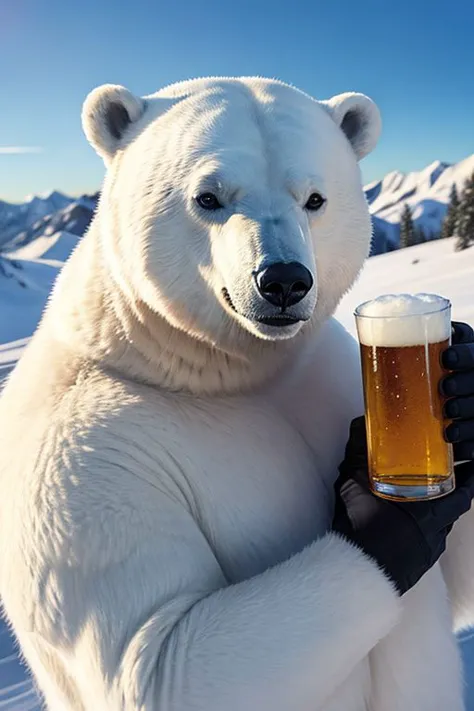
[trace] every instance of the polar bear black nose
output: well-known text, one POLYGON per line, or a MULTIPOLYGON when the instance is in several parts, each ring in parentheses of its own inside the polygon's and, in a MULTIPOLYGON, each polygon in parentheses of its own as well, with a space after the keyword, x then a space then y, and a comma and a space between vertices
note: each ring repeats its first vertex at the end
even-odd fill
POLYGON ((311 288, 313 284, 313 279, 309 270, 303 265, 297 262, 285 263, 281 262, 272 264, 255 274, 255 279, 259 293, 271 304, 282 308, 282 310, 299 302, 304 298, 311 288))

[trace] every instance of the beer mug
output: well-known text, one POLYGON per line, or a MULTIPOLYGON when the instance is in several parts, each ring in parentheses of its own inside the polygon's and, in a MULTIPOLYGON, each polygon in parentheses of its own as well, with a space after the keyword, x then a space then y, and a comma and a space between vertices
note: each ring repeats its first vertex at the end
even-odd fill
POLYGON ((375 494, 385 498, 400 500, 420 500, 440 497, 452 491, 455 485, 454 478, 452 446, 444 440, 443 399, 439 392, 439 383, 444 373, 441 363, 441 354, 451 343, 451 306, 449 301, 437 295, 426 294, 402 295, 386 295, 360 305, 355 312, 361 355, 369 463, 370 486, 375 494))

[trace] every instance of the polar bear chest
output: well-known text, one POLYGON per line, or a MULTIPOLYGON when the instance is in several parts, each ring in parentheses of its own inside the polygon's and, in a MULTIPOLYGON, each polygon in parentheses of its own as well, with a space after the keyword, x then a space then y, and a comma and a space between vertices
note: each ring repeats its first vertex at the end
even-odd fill
POLYGON ((178 405, 167 416, 168 436, 159 444, 170 452, 173 463, 171 475, 180 492, 184 492, 192 513, 212 548, 230 583, 252 576, 289 557, 329 529, 333 502, 332 487, 316 455, 296 429, 268 401, 255 399, 232 399, 213 402, 193 401, 183 408, 178 405))

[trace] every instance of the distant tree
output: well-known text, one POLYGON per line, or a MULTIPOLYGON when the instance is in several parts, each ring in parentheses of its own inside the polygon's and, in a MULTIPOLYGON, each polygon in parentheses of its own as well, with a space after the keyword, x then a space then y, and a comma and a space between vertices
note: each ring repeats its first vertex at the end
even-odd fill
POLYGON ((416 243, 416 234, 411 212, 409 205, 406 202, 401 216, 400 235, 400 248, 404 248, 412 246, 416 243))
POLYGON ((441 238, 448 238, 453 236, 456 230, 456 226, 458 217, 458 210, 460 201, 458 195, 456 185, 454 182, 451 188, 450 197, 446 214, 442 224, 441 233, 441 238))
POLYGON ((460 251, 469 247, 474 240, 474 172, 466 182, 463 191, 458 209, 458 217, 456 227, 457 240, 455 247, 456 251, 460 251))
POLYGON ((415 230, 415 236, 416 244, 421 244, 427 242, 429 239, 424 230, 423 226, 419 225, 421 226, 416 227, 415 230))

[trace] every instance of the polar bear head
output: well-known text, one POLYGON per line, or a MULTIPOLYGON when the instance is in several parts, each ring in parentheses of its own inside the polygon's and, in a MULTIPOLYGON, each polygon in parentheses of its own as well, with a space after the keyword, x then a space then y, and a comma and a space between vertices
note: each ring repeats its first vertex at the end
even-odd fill
POLYGON ((95 89, 87 98, 82 112, 85 135, 108 166, 98 213, 106 256, 116 284, 131 300, 140 300, 172 326, 214 346, 230 339, 245 349, 252 340, 276 342, 293 338, 299 331, 326 319, 355 279, 367 255, 372 231, 357 163, 374 147, 380 132, 380 114, 372 101, 362 94, 346 93, 322 102, 278 81, 255 78, 230 79, 212 78, 179 83, 141 99, 121 86, 107 85, 95 89))

